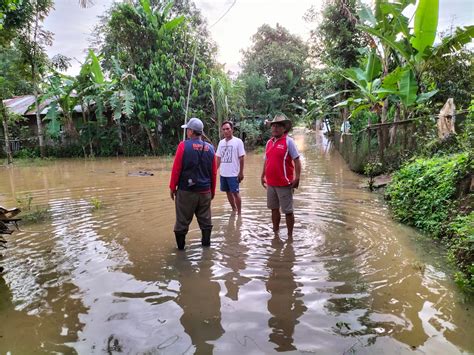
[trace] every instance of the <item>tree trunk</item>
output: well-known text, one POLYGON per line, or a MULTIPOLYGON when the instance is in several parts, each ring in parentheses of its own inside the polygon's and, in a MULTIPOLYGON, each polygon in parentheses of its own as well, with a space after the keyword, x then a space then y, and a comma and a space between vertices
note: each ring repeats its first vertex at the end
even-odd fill
POLYGON ((400 118, 400 106, 397 102, 396 107, 396 109, 394 119, 394 124, 390 129, 389 134, 390 132, 390 145, 392 145, 394 144, 396 140, 397 130, 397 126, 396 122, 399 122, 400 118))
POLYGON ((123 152, 123 138, 121 122, 121 118, 119 118, 116 122, 118 130, 119 146, 121 151, 123 152))
POLYGON ((37 131, 39 141, 40 153, 41 158, 45 158, 45 146, 43 132, 41 114, 40 116, 40 111, 38 99, 38 93, 35 80, 34 81, 33 85, 34 87, 35 106, 36 114, 37 131))
POLYGON ((3 124, 5 143, 5 151, 7 156, 7 160, 8 164, 12 164, 13 160, 9 139, 8 121, 8 117, 7 112, 2 99, 0 99, 0 108, 3 124))
POLYGON ((36 115, 37 131, 39 142, 40 151, 40 155, 43 159, 45 156, 45 148, 43 132, 42 123, 39 107, 38 96, 38 89, 36 79, 37 70, 36 55, 36 49, 38 45, 37 39, 39 24, 39 12, 37 8, 37 2, 36 4, 36 12, 34 33, 33 44, 33 49, 31 59, 32 82, 34 90, 35 105, 36 115))
POLYGON ((63 110, 63 114, 65 117, 65 129, 68 137, 72 138, 73 142, 79 138, 79 134, 75 126, 72 116, 65 110, 63 110))
POLYGON ((154 155, 156 155, 156 144, 152 134, 150 128, 145 125, 142 125, 147 135, 150 145, 151 148, 154 155))
MULTIPOLYGON (((389 106, 388 98, 386 98, 383 103, 381 117, 381 123, 386 123, 388 114, 388 110, 389 106)), ((389 141, 389 134, 388 130, 383 127, 381 127, 381 131, 382 139, 384 146, 384 148, 388 147, 389 141)))
POLYGON ((156 136, 156 146, 155 148, 161 145, 162 143, 162 130, 163 128, 162 123, 159 117, 156 120, 156 126, 155 130, 156 136))
POLYGON ((385 123, 387 121, 388 109, 388 98, 386 98, 383 103, 382 109, 381 122, 381 123, 385 123))

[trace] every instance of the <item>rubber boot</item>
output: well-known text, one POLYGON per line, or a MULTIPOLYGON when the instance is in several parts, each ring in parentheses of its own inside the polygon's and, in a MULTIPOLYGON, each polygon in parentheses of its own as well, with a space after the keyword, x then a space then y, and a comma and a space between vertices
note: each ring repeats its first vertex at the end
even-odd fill
POLYGON ((183 250, 185 246, 185 238, 186 234, 184 233, 175 232, 175 236, 177 245, 177 247, 179 250, 183 250))
POLYGON ((205 229, 207 230, 202 230, 202 240, 201 240, 203 248, 204 247, 209 247, 211 243, 210 239, 211 237, 211 229, 205 229))

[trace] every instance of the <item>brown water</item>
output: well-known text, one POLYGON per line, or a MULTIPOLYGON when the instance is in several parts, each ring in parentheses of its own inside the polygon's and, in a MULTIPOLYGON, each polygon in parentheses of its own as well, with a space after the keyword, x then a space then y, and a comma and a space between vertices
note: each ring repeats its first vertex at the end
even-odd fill
POLYGON ((172 160, 168 158, 113 159, 89 161, 55 161, 42 166, 0 168, 0 205, 14 206, 16 198, 33 197, 32 205, 48 205, 52 220, 41 224, 21 225, 21 231, 7 237, 9 246, 0 263, 6 270, 0 282, 0 353, 22 354, 43 353, 210 354, 256 354, 292 351, 299 353, 338 354, 348 353, 375 354, 411 353, 454 354, 474 351, 474 304, 465 301, 453 283, 441 249, 414 231, 391 220, 385 203, 380 196, 358 188, 363 179, 349 171, 340 157, 320 135, 298 133, 295 138, 302 153, 303 169, 302 184, 295 197, 296 221, 294 243, 287 243, 284 228, 280 239, 274 239, 263 188, 258 184, 263 156, 250 153, 246 160, 246 177, 242 184, 243 215, 239 218, 232 214, 223 194, 219 192, 213 202, 214 231, 211 249, 201 249, 199 231, 194 221, 185 252, 176 252, 173 234, 174 208, 167 187, 172 160), (153 172, 154 177, 127 176, 138 169, 153 172), (91 199, 100 199, 103 208, 93 211, 91 199))

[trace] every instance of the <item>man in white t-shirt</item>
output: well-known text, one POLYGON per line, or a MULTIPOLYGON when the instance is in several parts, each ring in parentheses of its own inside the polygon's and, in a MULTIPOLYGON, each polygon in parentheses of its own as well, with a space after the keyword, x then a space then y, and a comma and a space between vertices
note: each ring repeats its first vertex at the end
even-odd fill
POLYGON ((219 143, 216 153, 217 161, 217 168, 220 169, 220 181, 221 191, 226 192, 228 199, 233 211, 237 211, 239 215, 241 212, 241 198, 239 194, 239 184, 244 178, 244 160, 245 152, 244 145, 241 139, 233 136, 233 124, 229 121, 224 121, 221 127, 224 137, 219 143))

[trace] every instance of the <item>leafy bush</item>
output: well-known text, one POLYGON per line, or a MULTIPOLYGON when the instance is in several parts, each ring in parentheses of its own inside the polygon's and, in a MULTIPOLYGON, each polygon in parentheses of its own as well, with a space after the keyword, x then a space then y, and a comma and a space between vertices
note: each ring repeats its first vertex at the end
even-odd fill
POLYGON ((260 145, 265 144, 270 137, 270 128, 266 127, 264 123, 259 120, 242 120, 239 125, 239 128, 242 139, 247 149, 252 149, 260 145))
POLYGON ((437 138, 432 140, 426 144, 423 150, 423 154, 430 156, 450 154, 457 153, 462 151, 462 147, 461 142, 457 135, 452 134, 441 140, 437 138))
POLYGON ((38 148, 23 148, 14 153, 14 157, 16 158, 25 159, 31 159, 36 158, 40 156, 38 148))
POLYGON ((35 208, 30 210, 26 212, 21 215, 22 221, 26 223, 30 223, 34 224, 38 223, 43 222, 50 219, 51 217, 51 213, 47 207, 42 207, 36 206, 35 208))
POLYGON ((18 196, 17 201, 18 205, 22 211, 21 216, 23 223, 39 223, 50 219, 51 215, 50 211, 49 211, 48 207, 35 206, 34 209, 32 205, 33 197, 29 194, 18 196))
POLYGON ((449 259, 456 264, 460 271, 456 273, 455 278, 457 284, 466 291, 474 293, 474 213, 472 210, 469 214, 462 216, 457 216, 447 227, 447 234, 451 236, 449 252, 449 259))
POLYGON ((469 183, 474 169, 473 157, 467 152, 453 155, 439 156, 429 159, 417 159, 408 163, 395 173, 392 181, 387 190, 387 196, 395 217, 404 222, 414 226, 436 237, 441 237, 449 247, 449 257, 459 270, 455 276, 456 282, 464 291, 474 293, 474 215, 472 203, 472 194, 467 192, 464 186, 467 179, 469 183), (464 207, 462 202, 467 202, 464 207))
POLYGON ((467 152, 445 157, 437 157, 430 159, 417 159, 405 165, 393 175, 393 179, 387 190, 387 194, 395 217, 403 222, 414 226, 435 236, 440 236, 442 224, 449 220, 450 213, 455 207, 457 185, 472 169, 472 159, 467 152))
POLYGON ((66 144, 52 145, 47 147, 47 154, 50 156, 61 158, 76 157, 82 157, 84 156, 84 152, 83 148, 80 144, 76 144, 72 143, 70 144, 66 144))
POLYGON ((103 204, 101 200, 100 199, 96 197, 92 197, 90 200, 90 202, 92 206, 92 210, 95 211, 101 209, 103 204))

